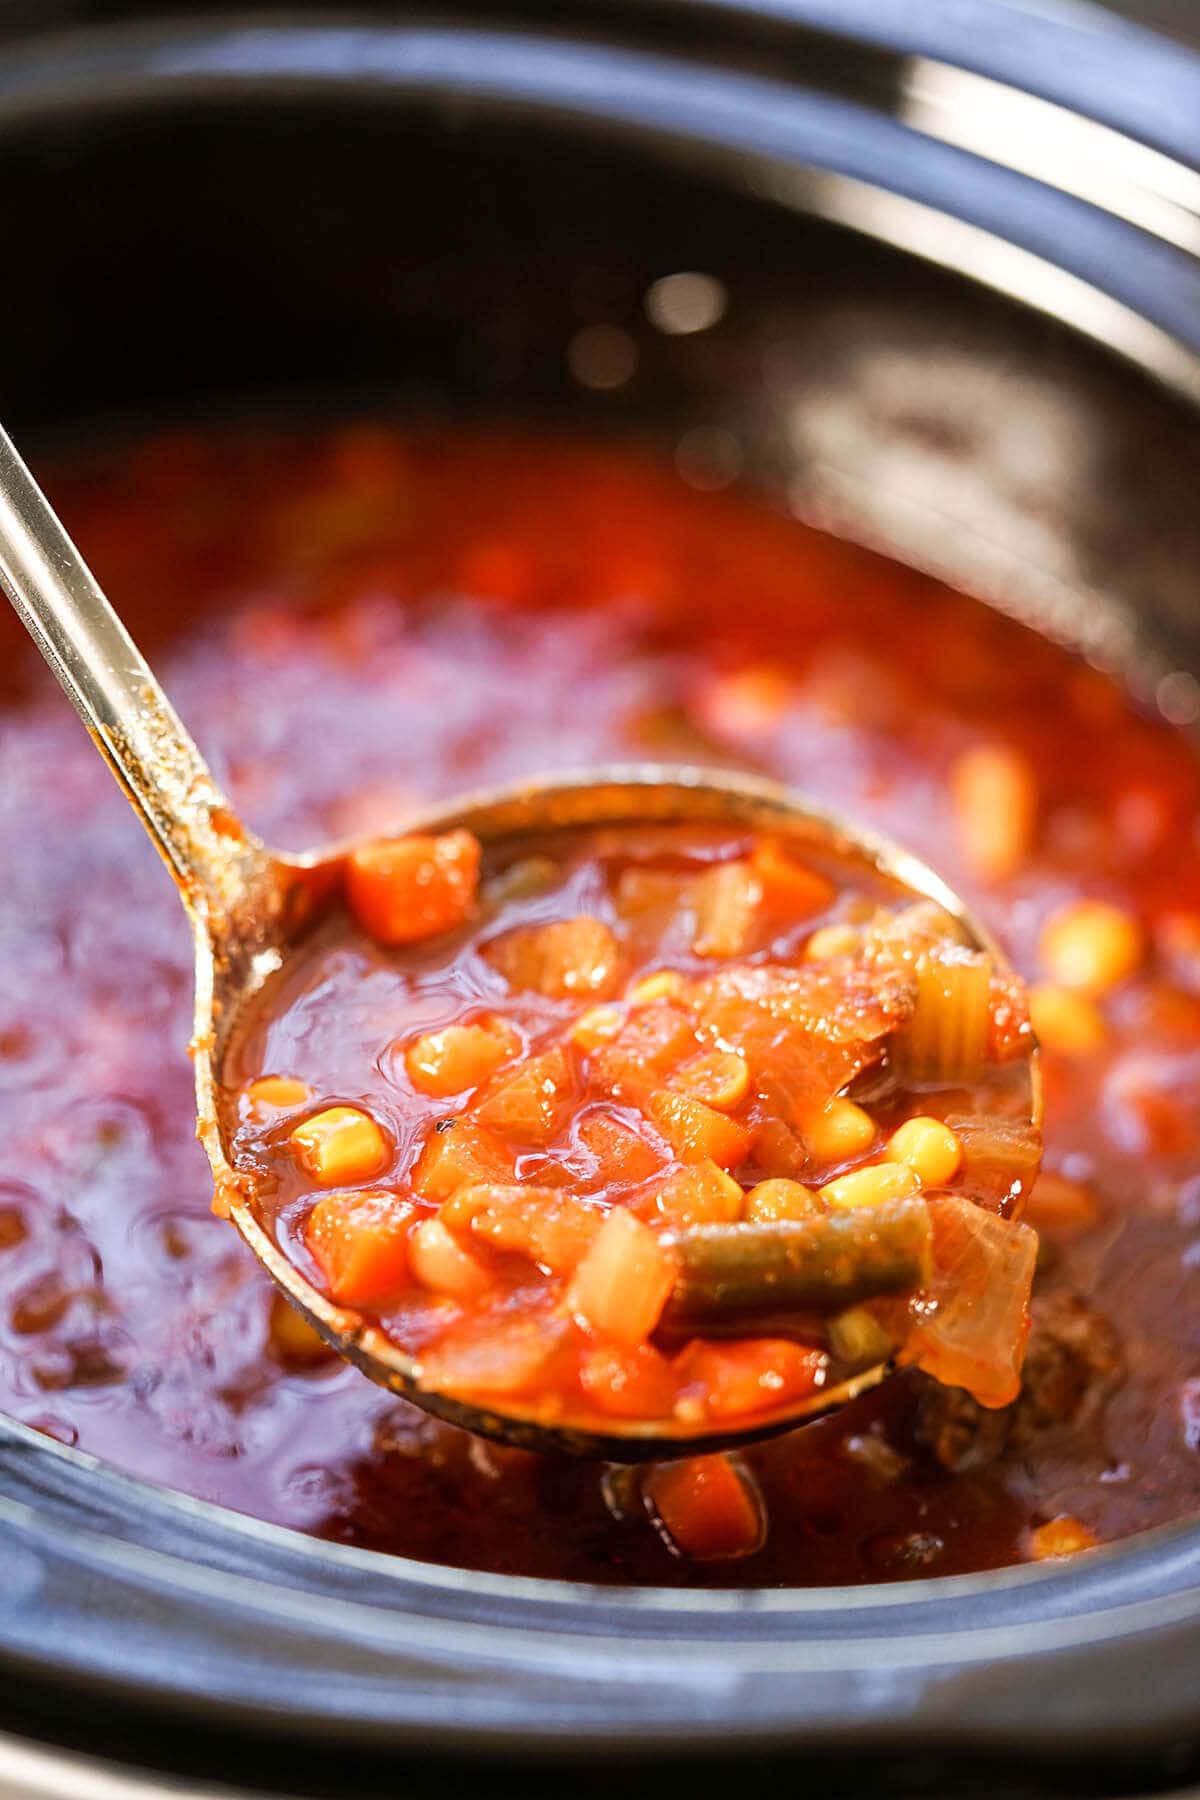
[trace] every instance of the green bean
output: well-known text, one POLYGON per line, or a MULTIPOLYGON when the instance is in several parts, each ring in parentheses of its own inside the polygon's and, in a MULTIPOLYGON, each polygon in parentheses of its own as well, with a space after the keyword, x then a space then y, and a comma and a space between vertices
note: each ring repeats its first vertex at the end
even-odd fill
POLYGON ((769 1321, 781 1328, 804 1315, 825 1317, 877 1296, 905 1293, 920 1287, 929 1279, 931 1235, 927 1204, 919 1197, 794 1221, 699 1226, 679 1231, 668 1239, 679 1261, 680 1274, 660 1322, 660 1331, 669 1337, 760 1329, 769 1321))

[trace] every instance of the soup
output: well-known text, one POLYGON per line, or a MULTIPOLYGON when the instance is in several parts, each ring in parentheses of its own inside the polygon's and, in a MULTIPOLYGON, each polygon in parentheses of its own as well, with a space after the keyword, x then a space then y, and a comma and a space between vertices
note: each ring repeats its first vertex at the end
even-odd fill
POLYGON ((207 1168, 192 1134, 189 937, 169 882, 74 717, 26 651, 7 659, 0 836, 6 871, 0 949, 0 1408, 141 1476, 325 1538, 469 1567, 612 1583, 806 1585, 957 1573, 1087 1546, 1186 1515, 1200 1498, 1200 779, 1187 743, 1131 706, 1113 681, 972 600, 730 495, 699 494, 640 454, 516 436, 359 427, 162 434, 61 468, 48 484, 71 529, 149 654, 238 808, 268 839, 290 847, 387 829, 422 800, 526 773, 646 756, 763 771, 897 836, 935 863, 981 911, 1027 979, 1044 1057, 1047 1155, 1026 1212, 1042 1243, 1022 1397, 998 1410, 909 1372, 829 1420, 744 1453, 770 1528, 747 1556, 697 1563, 655 1527, 654 1494, 593 1464, 499 1448, 435 1422, 327 1356, 212 1210, 207 1168))

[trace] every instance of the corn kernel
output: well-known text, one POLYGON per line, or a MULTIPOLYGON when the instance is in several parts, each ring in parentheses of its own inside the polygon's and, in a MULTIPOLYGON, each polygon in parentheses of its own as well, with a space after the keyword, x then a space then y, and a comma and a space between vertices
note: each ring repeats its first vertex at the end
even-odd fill
POLYGON ((660 999, 677 997, 684 989, 684 978, 679 972, 670 970, 660 970, 646 976, 635 982, 628 991, 627 998, 631 1004, 645 1004, 660 999))
POLYGON ((1010 746, 986 743, 960 754, 951 771, 950 787, 960 848, 974 874, 983 881, 1001 881, 1016 874, 1028 856, 1035 832, 1038 798, 1036 776, 1027 758, 1010 746))
POLYGON ((941 1187, 951 1180, 962 1162, 962 1147, 955 1133, 941 1121, 928 1116, 916 1116, 905 1121, 892 1135, 884 1151, 885 1158, 891 1162, 907 1165, 917 1176, 924 1187, 941 1187))
POLYGON ((619 1008, 607 1004, 586 1009, 575 1021, 568 1034, 572 1043, 585 1053, 590 1053, 598 1049, 618 1035, 622 1026, 624 1016, 619 1008))
POLYGON ((313 1115, 291 1132, 288 1142, 298 1161, 320 1185, 333 1187, 367 1180, 379 1174, 390 1160, 391 1150, 386 1136, 373 1118, 355 1108, 338 1106, 313 1115))
POLYGON ((1040 947, 1042 960, 1051 976, 1058 984, 1094 996, 1107 992, 1135 970, 1143 957, 1143 935, 1138 921, 1124 909, 1101 901, 1083 900, 1056 911, 1043 928, 1040 947))
POLYGON ((1074 1058, 1094 1054, 1104 1047, 1107 1037, 1105 1020, 1095 1003, 1086 993, 1051 983, 1040 983, 1029 990, 1029 1010, 1034 1031, 1042 1047, 1057 1055, 1074 1058))
POLYGON ((830 1347, 838 1361, 858 1367, 888 1360, 896 1346, 896 1340, 875 1317, 868 1306, 860 1305, 845 1310, 828 1321, 827 1330, 830 1347))
POLYGON ((806 1145, 811 1155, 820 1162, 835 1163, 862 1153, 873 1144, 876 1133, 875 1123, 868 1113, 851 1101, 840 1097, 834 1099, 811 1125, 806 1125, 803 1133, 806 1145))
POLYGON ((1092 1531, 1072 1515, 1061 1515, 1037 1528, 1030 1535, 1029 1547, 1032 1560, 1045 1560, 1076 1553, 1096 1546, 1098 1540, 1092 1531))
POLYGON ((806 961, 819 961, 841 956, 853 954, 860 942, 859 933, 852 925, 842 923, 825 926, 814 932, 805 945, 804 956, 806 961))
POLYGON ((765 1223, 801 1219, 822 1212, 821 1203, 812 1191, 799 1182, 784 1178, 774 1178, 760 1182, 748 1192, 745 1203, 745 1218, 753 1222, 765 1223))
POLYGON ((920 1183, 916 1173, 906 1164, 883 1163, 864 1167, 852 1171, 823 1186, 819 1191, 819 1198, 829 1206, 839 1210, 883 1204, 915 1195, 919 1191, 920 1183))
POLYGON ((275 1113, 306 1104, 312 1099, 311 1091, 302 1081, 280 1076, 264 1076, 250 1083, 244 1091, 243 1100, 246 1114, 255 1122, 265 1122, 275 1113))

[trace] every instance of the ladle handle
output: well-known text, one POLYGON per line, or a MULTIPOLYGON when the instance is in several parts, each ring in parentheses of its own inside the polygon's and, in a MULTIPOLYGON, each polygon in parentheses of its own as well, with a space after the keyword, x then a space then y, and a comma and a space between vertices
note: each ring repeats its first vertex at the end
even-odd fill
POLYGON ((0 584, 121 783, 174 874, 187 901, 217 924, 219 914, 229 912, 268 853, 241 828, 187 731, 6 432, 0 426, 0 584))

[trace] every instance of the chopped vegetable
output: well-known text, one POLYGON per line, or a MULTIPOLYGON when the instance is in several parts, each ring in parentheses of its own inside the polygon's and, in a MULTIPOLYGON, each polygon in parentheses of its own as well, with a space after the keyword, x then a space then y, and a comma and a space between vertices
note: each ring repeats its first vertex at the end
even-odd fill
POLYGON ((418 835, 378 841, 359 847, 347 858, 345 884, 347 902, 358 923, 376 941, 387 946, 407 945, 448 932, 465 923, 475 907, 481 854, 479 842, 467 831, 457 830, 439 837, 418 835))
POLYGON ((1036 1528, 1030 1533, 1029 1552, 1031 1559, 1037 1561, 1048 1560, 1075 1554, 1081 1551, 1096 1547, 1098 1540, 1094 1533, 1077 1518, 1063 1514, 1036 1528))
POLYGON ((513 990, 534 992, 555 998, 583 997, 602 998, 615 991, 619 967, 619 948, 612 930, 600 921, 584 916, 540 925, 514 928, 487 944, 485 955, 513 990))
POLYGON ((761 1500, 748 1475, 726 1455, 714 1455, 657 1465, 646 1479, 645 1493, 669 1539, 680 1552, 700 1561, 733 1559, 751 1555, 761 1546, 767 1528, 761 1500))
POLYGON ((659 1187, 655 1196, 655 1211, 673 1226, 713 1223, 728 1223, 738 1220, 742 1215, 744 1195, 741 1185, 710 1159, 675 1171, 659 1187))
POLYGON ((574 1078, 563 1050, 555 1047, 526 1061, 492 1088, 475 1106, 474 1117, 484 1128, 516 1143, 545 1146, 559 1133, 569 1113, 575 1090, 574 1078))
POLYGON ((663 1329, 673 1335, 737 1331, 788 1315, 836 1313, 874 1296, 909 1292, 923 1286, 931 1270, 929 1208, 921 1199, 900 1199, 873 1207, 779 1223, 696 1227, 677 1232, 668 1240, 678 1263, 678 1280, 662 1319, 663 1329))
POLYGON ((914 1170, 907 1164, 882 1163, 858 1168, 826 1184, 818 1190, 820 1200, 828 1207, 840 1210, 877 1207, 918 1194, 921 1184, 914 1170))
POLYGON ((1035 772, 1026 756, 1005 744, 982 744, 960 755, 951 772, 951 791, 959 842, 966 860, 979 880, 997 883, 1018 874, 1032 848, 1037 819, 1038 787, 1035 772))
POLYGON ((911 1018, 899 1044, 911 1079, 941 1086, 958 1086, 977 1080, 988 1055, 992 961, 987 955, 947 951, 944 955, 922 957, 916 969, 917 989, 911 1018))
POLYGON ((924 1187, 943 1187, 952 1180, 962 1163, 963 1152, 961 1142, 943 1121, 928 1116, 915 1116, 905 1121, 891 1136, 884 1151, 887 1160, 908 1165, 924 1187))
POLYGON ((453 1025, 436 1032, 426 1034, 409 1044, 404 1053, 404 1063, 413 1086, 418 1092, 435 1097, 447 1097, 477 1087, 520 1050, 521 1040, 514 1029, 500 1019, 463 1025, 453 1025))
POLYGON ((821 1113, 805 1126, 803 1135, 810 1154, 818 1163, 831 1164, 848 1160, 869 1150, 876 1139, 877 1128, 870 1114, 850 1100, 838 1097, 830 1101, 821 1113))
POLYGON ((1052 979, 1061 986, 1094 996, 1104 994, 1132 974, 1141 962, 1144 950, 1143 934, 1137 919, 1123 908, 1097 900, 1082 900, 1053 913, 1043 929, 1040 947, 1043 962, 1052 979))
POLYGON ((422 1198, 435 1203, 446 1200, 461 1187, 473 1183, 511 1181, 514 1170, 514 1157, 498 1138, 470 1119, 461 1118, 441 1121, 432 1130, 412 1171, 412 1184, 422 1198))
POLYGON ((407 1240, 413 1213, 412 1204, 383 1189, 324 1195, 312 1208, 305 1230, 305 1244, 320 1268, 326 1290, 336 1303, 355 1308, 383 1304, 403 1288, 409 1272, 407 1240))
POLYGON ((813 1191, 794 1179, 772 1178, 757 1183, 745 1197, 745 1217, 749 1222, 764 1223, 805 1218, 820 1214, 823 1210, 822 1203, 813 1191))
POLYGON ((675 1283, 676 1265, 660 1236, 620 1206, 609 1213, 599 1234, 577 1269, 568 1294, 568 1307, 587 1327, 629 1348, 638 1345, 651 1335, 675 1283))
POLYGON ((671 1077, 670 1084, 676 1090, 722 1112, 733 1112, 748 1095, 750 1084, 749 1070, 744 1057, 736 1051, 713 1050, 690 1059, 678 1068, 671 1077))
POLYGON ((902 1361, 914 1364, 948 1386, 966 1388, 982 1406, 998 1408, 1016 1399, 1030 1319, 1029 1298, 1037 1255, 1037 1234, 1028 1227, 998 1218, 968 1200, 946 1197, 928 1205, 933 1228, 933 1271, 910 1335, 900 1353, 902 1361))
POLYGON ((1104 1017, 1093 999, 1084 992, 1050 983, 1041 983, 1029 990, 1029 1008, 1032 1025, 1041 1046, 1052 1054, 1070 1058, 1092 1056, 1103 1050, 1108 1040, 1108 1031, 1104 1017))
POLYGON ((439 1218, 423 1220, 410 1232, 409 1253, 413 1274, 425 1287, 459 1300, 468 1301, 481 1297, 491 1286, 491 1277, 487 1266, 467 1249, 439 1218))
POLYGON ((819 1349, 782 1339, 763 1337, 726 1343, 693 1342, 681 1355, 678 1364, 683 1396, 678 1405, 686 1410, 689 1400, 710 1419, 719 1420, 742 1416, 751 1417, 806 1397, 818 1389, 825 1374, 827 1358, 819 1349))
POLYGON ((534 1187, 482 1184, 459 1189, 441 1208, 438 1217, 449 1230, 468 1233, 497 1250, 519 1253, 555 1274, 570 1275, 601 1231, 603 1214, 559 1190, 534 1187))
POLYGON ((278 1076, 265 1076, 249 1083, 244 1092, 243 1105, 245 1116, 256 1122, 265 1122, 280 1113, 309 1103, 313 1096, 307 1085, 296 1079, 278 1076))
POLYGON ((322 1186, 345 1186, 369 1180, 381 1173, 391 1159, 391 1148, 383 1131, 371 1116, 349 1106, 336 1106, 313 1115, 292 1131, 288 1142, 298 1162, 322 1186))
POLYGON ((672 1149, 685 1162, 712 1161, 726 1168, 732 1168, 745 1159, 750 1149, 751 1137, 747 1129, 699 1100, 665 1089, 651 1095, 648 1108, 649 1116, 672 1149))

